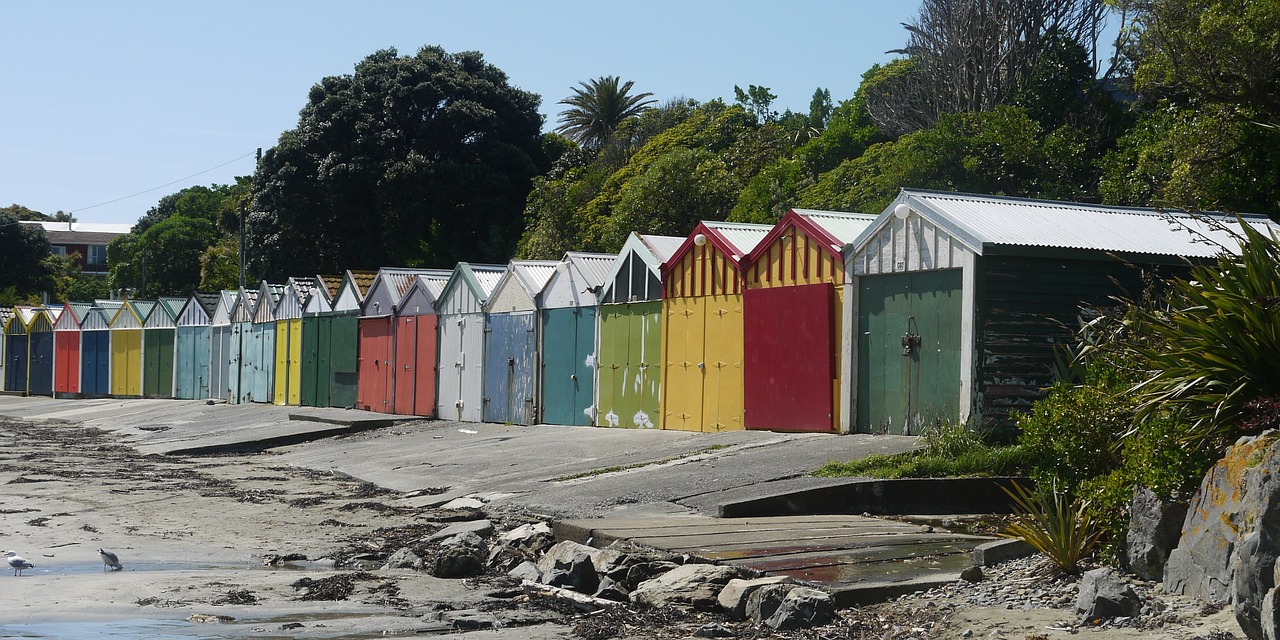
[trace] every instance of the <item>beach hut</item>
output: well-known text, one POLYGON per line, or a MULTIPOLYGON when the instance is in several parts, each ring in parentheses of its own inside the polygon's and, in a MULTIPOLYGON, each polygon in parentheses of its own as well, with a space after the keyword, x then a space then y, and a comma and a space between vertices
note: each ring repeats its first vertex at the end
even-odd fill
POLYGON ((274 388, 273 403, 279 405, 301 405, 303 332, 302 321, 304 307, 311 294, 314 278, 288 278, 275 309, 275 343, 274 388))
POLYGON ((273 399, 276 353, 275 347, 276 335, 275 309, 284 290, 284 285, 272 284, 263 281, 260 286, 256 302, 253 308, 252 318, 243 343, 241 388, 242 394, 241 402, 271 403, 273 399))
POLYGON ((111 396, 137 398, 143 396, 143 372, 144 368, 143 347, 143 326, 155 308, 155 302, 127 300, 120 307, 110 324, 111 344, 111 396))
POLYGON ((562 425, 593 425, 595 420, 595 385, 597 364, 596 337, 598 297, 615 259, 615 254, 568 252, 560 262, 545 289, 540 312, 541 328, 541 422, 562 425))
POLYGON ((196 293, 186 299, 176 319, 174 364, 175 372, 175 397, 182 399, 203 399, 211 397, 210 386, 211 382, 212 336, 211 319, 219 299, 218 294, 196 293))
POLYGON ((695 431, 743 430, 743 283, 740 261, 772 230, 772 225, 716 222, 700 222, 663 267, 663 307, 662 428, 695 431))
POLYGON ((28 395, 53 396, 55 358, 53 326, 61 315, 62 308, 37 307, 32 310, 32 315, 27 326, 29 346, 28 395))
POLYGON ((210 340, 209 375, 208 398, 232 401, 231 381, 233 313, 239 298, 239 290, 221 290, 209 318, 210 340))
POLYGON ((300 403, 304 406, 329 407, 330 368, 329 363, 330 351, 329 347, 332 324, 332 302, 342 284, 342 276, 317 276, 313 281, 311 293, 304 305, 302 323, 302 361, 300 403))
POLYGON ((487 328, 485 334, 483 420, 487 422, 528 425, 537 421, 538 380, 540 371, 538 364, 538 332, 542 293, 560 263, 556 261, 513 260, 507 267, 485 306, 487 328))
POLYGON ((63 310, 54 326, 54 348, 55 356, 53 393, 55 397, 79 397, 81 385, 82 342, 81 325, 92 307, 91 303, 67 303, 63 304, 63 310))
POLYGON ((746 289, 743 296, 744 330, 744 426, 749 429, 848 433, 849 425, 841 422, 839 403, 843 352, 842 345, 845 272, 842 251, 875 221, 878 214, 844 213, 796 209, 788 211, 761 242, 742 261, 746 289))
POLYGON ((122 305, 120 300, 95 300, 81 322, 81 370, 80 393, 82 398, 95 397, 105 397, 111 394, 111 322, 122 305))
POLYGON ((162 297, 157 300, 155 308, 145 322, 143 329, 143 396, 150 398, 172 398, 174 394, 175 376, 174 370, 177 318, 186 302, 186 298, 162 297))
POLYGON ((438 348, 438 327, 435 304, 453 272, 447 270, 433 270, 415 276, 396 308, 395 365, 394 413, 409 415, 434 416, 436 409, 436 372, 438 348))
POLYGON ((228 401, 237 404, 247 402, 252 392, 254 376, 252 372, 255 360, 261 356, 261 344, 255 341, 255 335, 252 329, 252 322, 260 294, 260 290, 240 288, 237 292, 231 309, 227 380, 228 385, 228 401))
POLYGON ((378 274, 373 271, 354 271, 348 270, 334 298, 331 311, 324 317, 329 326, 328 340, 320 344, 320 349, 327 354, 329 372, 327 377, 328 391, 328 406, 350 408, 356 407, 358 388, 358 352, 359 318, 363 299, 378 274))
MULTIPOLYGON (((1223 251, 1238 250, 1236 217, 958 193, 905 189, 846 252, 846 276, 856 292, 846 303, 853 366, 849 396, 857 432, 917 433, 941 421, 1002 429, 1014 428, 1013 412, 1026 412, 1054 381, 1052 369, 1056 344, 1071 341, 1082 315, 1115 304, 1113 296, 1138 296, 1144 289, 1144 273, 1184 275, 1188 261, 1210 261, 1223 251)), ((1262 216, 1244 215, 1243 220, 1265 231, 1278 227, 1262 216)))
POLYGON ((8 340, 5 333, 9 321, 14 315, 13 307, 4 306, 0 306, 0 391, 6 390, 7 380, 6 373, 7 363, 6 352, 8 340))
POLYGON ((32 316, 28 307, 14 307, 4 326, 4 340, 6 344, 6 366, 4 384, 4 391, 26 394, 28 390, 28 382, 30 342, 27 330, 28 321, 32 316))
POLYGON ((596 426, 656 428, 660 421, 660 379, 662 307, 661 266, 679 247, 684 239, 679 237, 637 234, 633 232, 614 260, 599 297, 598 322, 597 413, 596 426))
MULTIPOLYGON (((451 272, 442 270, 382 268, 363 299, 358 334, 358 408, 378 412, 391 413, 396 411, 397 380, 407 377, 396 374, 400 370, 410 366, 416 371, 418 339, 417 323, 421 312, 401 317, 398 313, 403 298, 419 276, 426 275, 446 281, 451 272), (397 340, 402 332, 405 340, 403 361, 398 357, 401 346, 397 340)), ((414 387, 403 389, 409 400, 401 405, 413 406, 414 387)), ((429 335, 433 343, 435 335, 433 329, 429 335)), ((428 366, 435 368, 433 359, 428 366)))
POLYGON ((456 265, 437 302, 439 345, 437 376, 438 391, 436 417, 443 419, 482 422, 483 377, 485 320, 484 307, 505 270, 505 266, 476 264, 461 262, 456 265))

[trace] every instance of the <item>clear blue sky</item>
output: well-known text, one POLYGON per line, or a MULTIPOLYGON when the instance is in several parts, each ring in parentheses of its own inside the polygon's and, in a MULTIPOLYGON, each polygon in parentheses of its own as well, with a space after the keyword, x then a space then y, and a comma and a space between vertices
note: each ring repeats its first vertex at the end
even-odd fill
POLYGON ((918 4, 911 0, 672 1, 622 2, 487 1, 297 0, 30 1, 0 0, 0 83, 0 206, 19 204, 50 214, 63 209, 85 222, 133 223, 163 196, 193 185, 225 184, 252 173, 255 149, 273 147, 280 133, 294 127, 310 87, 326 76, 350 74, 357 62, 380 48, 394 47, 404 55, 431 43, 451 52, 476 49, 507 74, 512 84, 541 95, 546 131, 554 127, 561 100, 578 82, 603 75, 619 75, 661 100, 682 96, 704 101, 720 97, 732 102, 734 85, 767 85, 778 97, 776 109, 806 111, 815 87, 828 88, 836 102, 852 97, 862 73, 907 40, 901 24, 913 18, 918 4))

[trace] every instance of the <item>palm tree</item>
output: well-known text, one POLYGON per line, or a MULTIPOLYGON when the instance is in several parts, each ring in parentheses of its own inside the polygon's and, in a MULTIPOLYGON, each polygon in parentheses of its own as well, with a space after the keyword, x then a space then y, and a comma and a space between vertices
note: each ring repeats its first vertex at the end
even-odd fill
POLYGON ((628 81, 620 85, 621 81, 618 76, 605 76, 580 83, 580 87, 573 88, 574 95, 558 102, 571 107, 560 113, 559 125, 556 130, 574 139, 584 146, 595 147, 605 142, 622 122, 638 115, 656 100, 644 100, 654 94, 647 92, 629 96, 634 81, 628 81))

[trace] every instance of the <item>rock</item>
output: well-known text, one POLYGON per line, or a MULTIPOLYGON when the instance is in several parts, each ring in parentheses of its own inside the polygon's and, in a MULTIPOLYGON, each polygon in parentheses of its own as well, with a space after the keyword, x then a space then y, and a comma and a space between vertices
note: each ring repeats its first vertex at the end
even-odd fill
POLYGON ((482 501, 474 498, 466 497, 461 497, 450 501, 440 506, 439 509, 444 510, 477 510, 483 508, 486 504, 482 501))
POLYGON ((797 587, 788 592, 775 612, 765 621, 766 625, 774 629, 786 631, 823 625, 835 619, 835 603, 829 594, 821 590, 805 587, 797 587))
POLYGON ((628 602, 630 591, 619 583, 608 577, 602 577, 599 582, 599 586, 593 595, 598 598, 620 602, 628 602))
POLYGON ((525 561, 508 571, 508 575, 521 580, 528 580, 534 582, 541 582, 541 573, 537 568, 535 564, 529 561, 525 561))
POLYGON ((484 570, 482 551, 483 543, 474 533, 464 532, 442 541, 433 564, 432 575, 441 578, 463 578, 478 575, 484 570))
POLYGON ((509 569, 524 561, 536 560, 540 554, 555 544, 555 538, 549 525, 540 522, 535 524, 525 524, 500 534, 495 539, 490 551, 487 563, 490 567, 501 569, 509 569))
POLYGON ((792 579, 787 576, 770 576, 768 577, 750 580, 736 578, 729 581, 719 593, 717 599, 720 606, 728 612, 731 618, 740 620, 747 617, 746 611, 749 599, 752 593, 761 587, 774 584, 791 583, 792 579))
POLYGON ((393 569, 410 569, 416 571, 421 571, 424 566, 424 560, 411 549, 405 546, 390 556, 382 570, 393 569))
POLYGON ((709 638, 727 638, 736 637, 737 634, 731 629, 722 624, 713 622, 704 625, 696 630, 693 634, 694 637, 709 638))
POLYGON ((632 591, 643 582, 664 574, 681 565, 672 562, 656 561, 654 562, 636 562, 627 566, 624 571, 611 573, 610 577, 621 583, 632 591))
POLYGON ((597 563, 604 564, 601 550, 570 541, 564 541, 553 546, 537 563, 537 568, 541 574, 543 584, 568 588, 581 593, 592 594, 599 588, 599 576, 596 569, 597 563))
POLYGON ((632 602, 651 606, 686 605, 701 609, 710 609, 717 605, 716 597, 723 586, 738 575, 738 570, 732 567, 704 564, 692 564, 679 566, 658 577, 640 583, 630 596, 632 602))
POLYGON ((748 598, 745 614, 753 623, 759 624, 771 618, 780 606, 787 593, 798 585, 783 583, 771 585, 765 585, 754 590, 748 598))
POLYGON ((1257 438, 1244 439, 1232 446, 1206 475, 1192 500, 1182 527, 1178 547, 1170 552, 1164 571, 1164 584, 1166 591, 1200 599, 1213 604, 1226 604, 1232 597, 1232 555, 1241 537, 1258 528, 1266 513, 1280 518, 1280 512, 1268 509, 1276 500, 1273 478, 1280 465, 1280 455, 1274 445, 1275 440, 1269 432, 1257 438))
MULTIPOLYGON (((1256 639, 1265 637, 1266 632, 1262 620, 1263 613, 1268 607, 1267 596, 1275 590, 1276 584, 1275 574, 1277 561, 1280 556, 1280 544, 1276 539, 1276 532, 1264 529, 1260 531, 1253 531, 1245 535, 1236 546, 1232 562, 1233 597, 1235 618, 1247 637, 1256 639)), ((1276 635, 1273 627, 1271 635, 1276 635)))
POLYGON ((1080 589, 1076 600, 1075 611, 1086 621, 1136 616, 1140 610, 1139 597, 1130 584, 1125 581, 1111 568, 1101 568, 1086 572, 1080 582, 1080 589))
POLYGON ((985 577, 981 567, 975 565, 967 568, 961 572, 959 578, 967 582, 981 582, 985 577))
POLYGON ((1187 505, 1174 500, 1161 498, 1145 487, 1135 487, 1130 506, 1130 520, 1126 541, 1126 559, 1130 570, 1145 581, 1162 581, 1165 564, 1171 551, 1178 546, 1182 524, 1187 514, 1187 505))
POLYGON ((1261 603, 1260 619, 1261 637, 1265 640, 1280 640, 1280 603, 1280 589, 1273 588, 1266 593, 1261 603))
POLYGON ((460 522, 452 524, 429 536, 427 541, 435 542, 447 539, 463 533, 473 533, 481 537, 486 536, 492 532, 494 527, 491 521, 486 519, 460 522))

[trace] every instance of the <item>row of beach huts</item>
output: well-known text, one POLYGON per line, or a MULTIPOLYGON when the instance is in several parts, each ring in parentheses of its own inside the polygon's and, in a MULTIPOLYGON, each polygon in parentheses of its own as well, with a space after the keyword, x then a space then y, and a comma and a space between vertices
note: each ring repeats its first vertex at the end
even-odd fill
POLYGON ((561 260, 514 260, 505 265, 459 263, 451 270, 396 268, 307 277, 184 298, 111 300, 1 309, 0 375, 6 392, 65 397, 151 397, 338 407, 466 421, 702 430, 758 429, 826 432, 915 433, 939 420, 1001 427, 1042 394, 1051 379, 1055 345, 1070 338, 1082 315, 1120 295, 1137 294, 1150 270, 1172 272, 1238 247, 1232 231, 1241 222, 1271 227, 1266 218, 1217 216, 907 189, 880 215, 792 209, 773 226, 702 221, 686 238, 632 234, 618 254, 567 253, 561 260))

